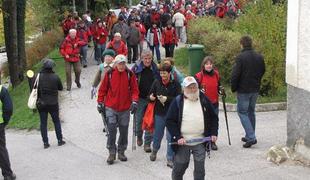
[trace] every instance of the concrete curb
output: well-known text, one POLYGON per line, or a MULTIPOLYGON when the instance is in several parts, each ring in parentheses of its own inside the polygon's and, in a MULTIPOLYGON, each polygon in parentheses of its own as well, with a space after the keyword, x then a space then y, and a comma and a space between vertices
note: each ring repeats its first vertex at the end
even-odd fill
MULTIPOLYGON (((287 108, 287 103, 285 102, 279 102, 277 103, 272 103, 260 104, 256 104, 256 112, 264 112, 273 111, 286 110, 287 108)), ((236 112, 237 110, 237 106, 236 104, 226 103, 226 110, 229 112, 236 112)), ((219 104, 219 109, 222 110, 223 110, 223 105, 221 101, 219 104)))

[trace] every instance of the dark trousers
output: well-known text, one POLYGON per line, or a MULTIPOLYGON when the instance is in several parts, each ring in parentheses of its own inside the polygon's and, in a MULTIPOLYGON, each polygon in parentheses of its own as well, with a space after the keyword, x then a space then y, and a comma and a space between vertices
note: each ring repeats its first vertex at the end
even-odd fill
POLYGON ((204 180, 205 176, 205 160, 206 152, 205 147, 203 144, 199 144, 194 146, 189 146, 185 145, 183 146, 179 146, 177 151, 175 155, 174 164, 172 172, 172 180, 183 180, 183 176, 185 172, 188 167, 190 159, 190 155, 193 154, 194 164, 194 171, 193 176, 194 174, 194 180, 204 180))
POLYGON ((164 45, 165 51, 166 58, 167 57, 173 57, 174 53, 174 51, 175 45, 173 44, 166 44, 164 45))
POLYGON ((131 45, 127 44, 128 50, 128 63, 135 63, 138 57, 138 45, 131 45))
POLYGON ((57 108, 58 109, 48 110, 50 109, 39 110, 40 118, 40 126, 41 134, 43 142, 44 143, 48 143, 48 132, 47 127, 48 113, 51 115, 54 125, 56 133, 57 139, 59 141, 61 141, 63 137, 62 138, 61 122, 60 124, 59 113, 59 109, 57 108))
POLYGON ((5 128, 5 126, 2 122, 2 124, 0 124, 0 167, 2 170, 2 175, 5 176, 3 177, 12 175, 13 171, 12 173, 9 157, 9 155, 6 146, 5 128))

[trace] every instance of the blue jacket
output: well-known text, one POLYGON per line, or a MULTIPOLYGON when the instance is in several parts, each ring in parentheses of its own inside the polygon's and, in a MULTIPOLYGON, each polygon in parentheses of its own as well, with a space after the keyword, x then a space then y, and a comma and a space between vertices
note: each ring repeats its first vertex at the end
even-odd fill
MULTIPOLYGON (((139 75, 143 70, 145 66, 144 66, 143 62, 138 63, 140 64, 135 64, 132 68, 131 70, 134 72, 138 80, 139 83, 139 77, 140 77, 139 75)), ((152 62, 151 67, 152 71, 153 69, 153 74, 155 78, 156 79, 160 80, 161 79, 157 66, 154 62, 152 62)))
MULTIPOLYGON (((184 95, 182 94, 178 96, 171 102, 166 117, 166 125, 168 130, 171 135, 171 142, 176 142, 180 139, 182 138, 181 130, 182 120, 183 111, 184 99, 184 95)), ((217 116, 211 103, 207 97, 201 92, 200 93, 199 97, 203 112, 204 122, 204 135, 205 137, 212 136, 217 136, 218 122, 218 116, 217 116)), ((173 152, 177 152, 178 145, 172 145, 173 152)))

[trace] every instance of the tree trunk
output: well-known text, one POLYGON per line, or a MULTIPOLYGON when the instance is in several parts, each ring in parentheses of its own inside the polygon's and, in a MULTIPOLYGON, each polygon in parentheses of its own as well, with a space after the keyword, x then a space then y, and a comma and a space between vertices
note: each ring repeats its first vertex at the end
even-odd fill
POLYGON ((13 87, 15 87, 20 83, 19 74, 18 56, 17 41, 17 17, 16 0, 3 0, 2 8, 3 12, 4 29, 5 41, 6 48, 9 67, 9 71, 11 83, 12 83, 13 87))
POLYGON ((21 81, 22 81, 24 77, 23 75, 26 68, 26 61, 25 42, 25 15, 26 7, 26 0, 18 0, 17 5, 17 28, 18 54, 19 73, 19 77, 21 81))
POLYGON ((84 7, 85 13, 88 9, 88 0, 84 0, 84 7))

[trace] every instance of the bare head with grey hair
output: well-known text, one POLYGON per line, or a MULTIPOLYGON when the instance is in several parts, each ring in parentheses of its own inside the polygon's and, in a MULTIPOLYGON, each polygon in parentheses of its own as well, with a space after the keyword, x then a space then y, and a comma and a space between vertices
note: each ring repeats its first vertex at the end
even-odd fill
POLYGON ((77 33, 76 29, 70 29, 69 32, 70 37, 73 39, 75 39, 77 33))
POLYGON ((150 67, 152 63, 152 52, 149 50, 143 50, 141 54, 142 58, 142 61, 145 67, 150 67))

